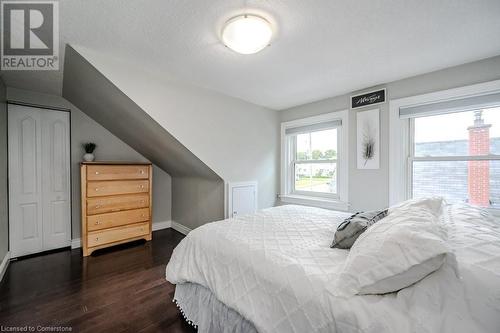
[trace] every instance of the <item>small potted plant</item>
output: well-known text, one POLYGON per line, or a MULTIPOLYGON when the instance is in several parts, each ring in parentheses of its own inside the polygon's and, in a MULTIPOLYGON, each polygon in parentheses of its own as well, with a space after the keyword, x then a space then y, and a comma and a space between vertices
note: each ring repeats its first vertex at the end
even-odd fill
POLYGON ((93 153, 95 149, 98 146, 94 143, 90 142, 89 143, 85 143, 84 142, 83 147, 85 151, 83 158, 86 162, 90 162, 94 161, 95 157, 93 153))

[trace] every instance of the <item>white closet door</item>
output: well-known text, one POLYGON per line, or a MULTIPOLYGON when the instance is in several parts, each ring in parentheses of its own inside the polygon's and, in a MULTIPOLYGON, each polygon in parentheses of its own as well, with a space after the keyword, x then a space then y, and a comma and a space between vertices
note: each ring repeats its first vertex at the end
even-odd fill
POLYGON ((9 105, 8 122, 9 181, 9 227, 11 256, 14 257, 43 251, 42 204, 42 181, 40 152, 41 154, 41 113, 35 109, 9 105))
POLYGON ((11 257, 16 257, 70 245, 70 231, 69 160, 69 113, 15 105, 9 105, 8 121, 9 131, 9 233, 11 257))
POLYGON ((53 111, 48 111, 44 110, 42 118, 42 148, 41 160, 43 176, 42 175, 43 239, 43 249, 48 250, 68 246, 70 245, 71 224, 70 197, 70 150, 69 145, 70 141, 69 112, 53 111))

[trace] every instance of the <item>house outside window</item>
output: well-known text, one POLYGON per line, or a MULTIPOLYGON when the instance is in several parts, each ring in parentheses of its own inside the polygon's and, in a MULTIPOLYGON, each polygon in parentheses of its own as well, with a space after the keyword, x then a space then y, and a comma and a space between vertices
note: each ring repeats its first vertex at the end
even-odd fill
POLYGON ((313 205, 321 207, 347 210, 347 150, 345 146, 347 142, 347 111, 342 111, 288 122, 282 124, 282 157, 281 200, 290 203, 313 205))
POLYGON ((390 101, 390 205, 414 197, 442 196, 450 203, 467 203, 489 209, 494 214, 500 214, 500 80, 421 95, 398 99, 390 101))
POLYGON ((411 185, 412 197, 423 197, 437 195, 444 197, 450 203, 464 202, 487 208, 500 208, 500 107, 417 118, 412 119, 413 129, 413 146, 410 166, 412 181, 411 185))

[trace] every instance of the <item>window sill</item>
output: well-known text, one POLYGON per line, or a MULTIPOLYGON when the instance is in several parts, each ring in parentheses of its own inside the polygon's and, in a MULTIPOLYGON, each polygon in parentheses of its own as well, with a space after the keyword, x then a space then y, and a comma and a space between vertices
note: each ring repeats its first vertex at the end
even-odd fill
POLYGON ((328 209, 335 210, 344 211, 348 211, 349 205, 347 202, 343 202, 338 200, 325 198, 308 196, 296 195, 280 195, 280 200, 285 203, 311 206, 328 209))

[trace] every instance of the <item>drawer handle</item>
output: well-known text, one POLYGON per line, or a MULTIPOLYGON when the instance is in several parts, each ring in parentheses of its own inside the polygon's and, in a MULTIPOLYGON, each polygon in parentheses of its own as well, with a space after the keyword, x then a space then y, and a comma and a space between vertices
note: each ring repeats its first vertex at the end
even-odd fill
POLYGON ((99 192, 99 188, 95 188, 96 193, 98 190, 99 192))
POLYGON ((100 205, 96 205, 95 208, 97 209, 101 207, 100 205))
POLYGON ((141 217, 145 217, 145 214, 141 214, 141 217))
POLYGON ((141 199, 141 203, 144 203, 146 201, 142 200, 141 199))
POLYGON ((140 188, 143 189, 144 187, 144 185, 140 185, 140 188))
POLYGON ((99 175, 99 172, 97 171, 94 173, 97 175, 99 175))
POLYGON ((140 174, 144 174, 144 170, 140 170, 140 174))
POLYGON ((98 225, 102 223, 100 221, 96 221, 95 224, 98 225))
POLYGON ((97 241, 100 239, 97 237, 94 239, 97 241))

